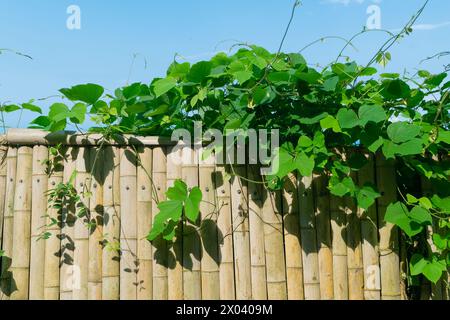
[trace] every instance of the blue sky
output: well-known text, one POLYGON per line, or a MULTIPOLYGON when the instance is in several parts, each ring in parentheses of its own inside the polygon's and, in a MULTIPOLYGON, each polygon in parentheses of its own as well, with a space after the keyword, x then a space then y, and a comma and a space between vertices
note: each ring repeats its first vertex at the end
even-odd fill
MULTIPOLYGON (((23 102, 56 94, 59 88, 90 82, 101 84, 109 91, 126 84, 134 54, 138 54, 130 78, 130 82, 142 81, 148 83, 153 77, 162 76, 176 53, 193 62, 208 58, 218 51, 226 51, 237 41, 258 44, 276 52, 288 20, 293 0, 231 0, 221 1, 193 0, 187 1, 119 0, 0 0, 0 48, 13 49, 33 56, 33 61, 7 53, 0 55, 0 101, 23 102), (77 5, 81 10, 81 30, 70 30, 66 27, 67 9, 71 5, 77 5)), ((297 51, 312 41, 325 36, 336 36, 349 37, 362 29, 368 19, 367 8, 371 5, 378 5, 381 11, 382 28, 392 30, 401 28, 425 0, 303 0, 303 5, 298 9, 283 50, 292 52, 297 51)), ((450 38, 450 0, 431 0, 426 10, 417 23, 416 31, 392 49, 393 62, 387 67, 387 71, 422 68, 437 72, 450 62, 448 57, 418 65, 422 59, 443 51, 450 51, 448 42, 450 38)), ((380 33, 372 33, 364 36, 354 43, 359 50, 348 49, 347 54, 365 64, 386 38, 380 33)), ((330 40, 307 49, 304 54, 308 61, 314 63, 326 63, 335 57, 344 43, 335 40, 330 40)), ((25 126, 35 115, 24 114, 20 126, 25 126)), ((7 118, 7 126, 17 126, 17 116, 7 118)), ((50 105, 50 100, 42 103, 44 107, 50 105)))

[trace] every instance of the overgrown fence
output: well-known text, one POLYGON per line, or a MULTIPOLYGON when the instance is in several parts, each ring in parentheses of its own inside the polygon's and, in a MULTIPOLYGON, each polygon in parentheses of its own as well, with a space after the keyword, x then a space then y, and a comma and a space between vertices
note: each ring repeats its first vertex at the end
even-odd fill
MULTIPOLYGON (((198 165, 180 165, 172 160, 175 152, 184 152, 191 147, 178 151, 167 139, 125 137, 122 143, 107 143, 97 136, 82 136, 59 133, 48 136, 44 131, 15 129, 7 133, 1 153, 3 160, 0 169, 0 243, 3 252, 1 274, 1 299, 47 299, 51 300, 90 299, 263 299, 405 299, 406 252, 397 228, 384 222, 385 207, 398 197, 394 164, 378 156, 358 173, 358 183, 375 182, 382 195, 368 212, 359 211, 351 199, 330 196, 325 176, 297 178, 292 175, 281 192, 268 192, 260 183, 259 171, 250 166, 215 166, 205 162, 198 165), (183 179, 189 187, 199 186, 204 196, 200 207, 202 220, 198 225, 184 224, 174 243, 158 240, 151 243, 146 240, 159 200, 164 199, 166 190, 178 179, 183 179), (72 180, 80 200, 50 204, 48 192, 72 180), (83 206, 88 209, 86 215, 78 214, 83 206), (61 144, 57 152, 49 146, 61 144)), ((448 291, 442 283, 432 288, 434 298, 445 298, 448 291)))

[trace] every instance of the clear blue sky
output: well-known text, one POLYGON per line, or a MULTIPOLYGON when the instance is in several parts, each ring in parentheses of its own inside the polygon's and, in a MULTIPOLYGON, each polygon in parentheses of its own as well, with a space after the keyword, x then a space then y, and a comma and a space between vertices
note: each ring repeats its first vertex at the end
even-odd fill
MULTIPOLYGON (((33 61, 9 54, 0 55, 0 101, 25 102, 30 99, 55 95, 59 88, 90 82, 98 83, 111 90, 124 85, 127 81, 133 54, 139 53, 129 82, 148 82, 155 77, 163 74, 177 52, 191 62, 209 58, 216 51, 227 50, 237 41, 258 44, 276 52, 290 14, 293 0, 231 0, 221 1, 193 0, 187 1, 119 0, 0 0, 0 48, 9 48, 31 55, 33 61), (81 30, 68 30, 66 26, 67 9, 72 4, 81 7, 81 30)), ((297 51, 310 42, 327 35, 349 37, 363 28, 368 17, 366 10, 370 5, 377 4, 381 9, 382 28, 394 30, 402 27, 425 0, 303 0, 303 5, 298 9, 283 51, 297 51)), ((424 58, 443 51, 450 51, 450 0, 432 0, 417 24, 416 32, 391 50, 393 61, 388 70, 400 71, 419 67, 419 62, 424 58)), ((372 33, 361 38, 355 44, 359 51, 350 50, 346 53, 362 63, 366 62, 386 38, 382 34, 372 33)), ((331 40, 308 49, 304 54, 310 62, 325 63, 336 56, 343 43, 335 40, 331 40)), ((438 72, 450 61, 449 57, 425 63, 422 67, 438 72)), ((17 115, 7 119, 7 126, 17 126, 17 115)), ((25 126, 34 115, 25 114, 20 125, 25 126)), ((40 105, 47 106, 53 101, 49 100, 40 105)))

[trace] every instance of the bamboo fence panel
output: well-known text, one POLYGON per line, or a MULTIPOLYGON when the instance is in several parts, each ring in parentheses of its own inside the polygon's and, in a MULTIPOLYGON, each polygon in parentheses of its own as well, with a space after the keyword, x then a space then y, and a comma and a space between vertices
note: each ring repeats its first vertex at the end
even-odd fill
POLYGON ((139 147, 137 150, 139 156, 137 172, 137 229, 138 236, 137 255, 139 263, 137 277, 138 286, 137 295, 138 300, 149 300, 153 298, 153 265, 152 248, 151 244, 146 238, 149 232, 152 221, 152 149, 150 148, 139 147))
POLYGON ((137 161, 135 152, 130 148, 120 150, 120 208, 121 228, 120 245, 121 249, 120 270, 120 300, 137 300, 137 273, 138 263, 136 254, 137 250, 137 205, 136 201, 137 197, 137 161))
POLYGON ((105 247, 103 251, 102 262, 102 296, 103 300, 120 300, 120 234, 120 180, 120 149, 116 147, 106 146, 104 152, 104 171, 103 175, 104 179, 103 196, 104 213, 103 224, 105 247))
POLYGON ((400 288, 399 259, 399 232, 397 227, 390 223, 386 222, 384 218, 386 211, 388 205, 396 200, 397 191, 395 167, 393 161, 386 160, 381 154, 377 154, 376 161, 376 177, 378 189, 383 195, 377 200, 378 208, 379 243, 380 249, 381 285, 381 298, 384 300, 396 300, 401 298, 400 288))
POLYGON ((9 147, 7 152, 6 165, 6 180, 5 207, 3 217, 4 217, 3 224, 3 238, 2 249, 4 253, 4 257, 2 257, 1 274, 1 300, 9 300, 11 296, 12 291, 15 290, 15 285, 11 270, 13 243, 14 213, 14 195, 16 182, 17 164, 17 148, 13 147, 9 147))
MULTIPOLYGON (((201 299, 202 295, 201 270, 201 256, 202 252, 201 241, 198 229, 198 223, 194 224, 188 222, 183 225, 183 286, 184 298, 187 300, 197 300, 201 299)), ((182 179, 187 185, 189 189, 199 185, 198 150, 190 146, 185 146, 182 150, 182 156, 183 160, 182 169, 182 179)))
POLYGON ((262 185, 256 182, 262 182, 261 176, 258 172, 259 168, 248 166, 247 171, 249 180, 248 182, 249 222, 250 243, 251 251, 251 267, 252 289, 252 297, 256 300, 267 300, 267 285, 265 255, 264 229, 263 212, 262 213, 263 202, 262 185))
MULTIPOLYGON (((180 223, 177 231, 175 240, 169 249, 167 262, 169 267, 168 270, 168 300, 182 300, 184 296, 183 291, 183 277, 182 254, 183 246, 182 242, 183 238, 182 233, 182 224, 180 223)), ((167 188, 172 187, 177 179, 181 178, 182 170, 181 162, 182 156, 182 148, 176 146, 174 147, 168 147, 167 158, 167 188)))
POLYGON ((45 297, 44 293, 45 247, 45 241, 41 238, 43 231, 45 233, 47 205, 47 198, 46 193, 48 185, 47 167, 48 153, 47 147, 43 146, 34 146, 33 151, 32 178, 32 193, 31 232, 30 265, 30 300, 41 300, 45 297))
POLYGON ((17 163, 20 164, 20 170, 17 170, 14 200, 14 217, 13 230, 12 263, 11 267, 12 275, 15 283, 16 289, 11 295, 11 300, 25 300, 29 299, 29 281, 30 259, 31 222, 32 190, 32 171, 33 149, 29 147, 20 147, 17 152, 17 163))
POLYGON ((300 229, 302 253, 304 286, 305 300, 319 300, 321 295, 320 290, 319 261, 316 238, 316 223, 314 205, 313 182, 313 176, 309 177, 304 177, 298 181, 298 195, 300 224, 300 229))
POLYGON ((296 176, 292 174, 290 174, 284 185, 283 194, 283 213, 284 239, 286 262, 287 293, 289 300, 304 300, 304 289, 302 255, 302 250, 300 229, 299 206, 297 190, 298 180, 296 176))

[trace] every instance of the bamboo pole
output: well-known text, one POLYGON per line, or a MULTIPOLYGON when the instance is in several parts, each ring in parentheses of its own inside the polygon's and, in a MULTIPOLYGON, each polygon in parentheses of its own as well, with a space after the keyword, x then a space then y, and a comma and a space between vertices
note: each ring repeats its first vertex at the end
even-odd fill
POLYGON ((217 207, 215 193, 215 159, 212 154, 208 159, 200 161, 199 170, 199 186, 202 192, 203 198, 200 204, 201 223, 200 230, 202 250, 201 261, 201 270, 202 300, 219 300, 220 296, 220 280, 218 260, 219 261, 217 222, 217 207))
MULTIPOLYGON (((2 248, 3 240, 3 228, 5 207, 6 195, 7 173, 6 164, 6 160, 8 148, 7 146, 1 146, 0 149, 0 248, 2 248)), ((1 271, 1 264, 0 266, 0 273, 1 271)), ((1 296, 1 291, 0 294, 1 296)))
MULTIPOLYGON (((168 270, 167 265, 168 253, 167 242, 161 237, 152 242, 153 248, 153 298, 156 300, 168 300, 168 270)), ((166 180, 167 176, 167 167, 166 169, 167 157, 165 147, 157 147, 153 149, 153 170, 152 177, 156 190, 153 191, 156 197, 153 197, 152 206, 152 211, 156 217, 159 212, 158 205, 159 201, 164 201, 166 197, 165 194, 167 190, 167 184, 166 180)))
POLYGON ((263 209, 263 202, 262 185, 251 181, 262 181, 261 177, 259 173, 259 168, 249 165, 247 169, 249 181, 248 183, 249 205, 249 230, 250 236, 251 258, 252 298, 258 300, 267 300, 267 286, 265 254, 264 231, 264 225, 262 207, 263 209))
MULTIPOLYGON (((183 228, 183 286, 184 298, 187 300, 199 300, 202 296, 201 271, 201 243, 200 236, 197 230, 197 224, 193 224, 188 221, 183 228)), ((187 184, 189 189, 199 185, 198 152, 194 147, 189 146, 185 146, 182 151, 183 153, 182 178, 187 184)))
MULTIPOLYGON (((168 260, 168 300, 182 300, 184 296, 183 293, 183 279, 182 252, 183 248, 182 239, 182 225, 180 222, 176 234, 176 238, 169 249, 168 260)), ((180 179, 182 175, 181 159, 182 153, 182 149, 178 147, 168 147, 167 158, 167 188, 172 187, 177 179, 180 179)))
POLYGON ((82 201, 77 205, 76 212, 76 219, 74 229, 74 236, 75 248, 74 252, 73 287, 73 300, 88 300, 89 256, 89 229, 88 225, 89 221, 89 205, 90 199, 88 194, 91 181, 90 170, 90 152, 88 148, 81 147, 73 150, 76 155, 76 169, 77 173, 76 178, 76 190, 82 201))
POLYGON ((120 167, 120 150, 115 147, 107 146, 104 150, 104 182, 103 195, 104 209, 103 230, 106 243, 106 248, 103 249, 102 264, 102 300, 120 300, 120 294, 120 229, 120 167))
POLYGON ((327 181, 326 177, 322 175, 323 176, 315 176, 314 181, 314 187, 316 194, 315 198, 316 200, 316 212, 317 234, 317 242, 319 259, 320 291, 322 300, 334 299, 333 270, 333 258, 331 246, 332 246, 331 241, 330 206, 330 202, 329 193, 327 189, 327 181))
POLYGON ((139 271, 137 275, 138 288, 137 295, 138 300, 149 300, 153 298, 153 265, 152 248, 151 244, 146 238, 149 232, 152 221, 152 152, 151 148, 145 148, 142 147, 138 148, 139 160, 137 171, 137 182, 138 186, 137 193, 137 224, 138 240, 137 253, 139 264, 139 271))
POLYGON ((236 288, 234 270, 233 231, 231 207, 230 182, 227 178, 227 173, 224 166, 217 166, 216 171, 216 193, 219 212, 217 224, 219 229, 218 236, 220 262, 220 300, 234 300, 236 297, 236 288))
POLYGON ((101 148, 94 147, 89 150, 89 156, 91 175, 89 190, 91 194, 89 205, 90 218, 89 233, 89 250, 88 291, 88 300, 102 300, 102 254, 104 209, 103 204, 103 177, 104 153, 101 148))
POLYGON ((120 245, 121 249, 120 272, 120 300, 137 300, 137 275, 138 263, 136 254, 137 252, 137 206, 136 202, 137 196, 137 173, 136 169, 137 161, 135 152, 129 148, 120 150, 120 204, 121 230, 120 245))
POLYGON ((16 287, 12 277, 11 269, 13 244, 14 206, 14 195, 16 182, 17 164, 17 148, 13 147, 9 147, 7 152, 6 167, 6 182, 5 207, 3 225, 3 237, 2 250, 4 251, 4 255, 1 260, 2 261, 1 270, 1 286, 0 294, 1 300, 9 300, 12 292, 16 287))
POLYGON ((12 293, 11 300, 28 300, 29 296, 29 279, 30 257, 31 223, 32 177, 32 166, 33 152, 32 148, 26 147, 19 147, 17 154, 17 166, 21 169, 17 171, 14 202, 13 245, 12 250, 12 265, 11 267, 13 279, 16 285, 17 290, 12 293))
POLYGON ((294 174, 290 174, 286 180, 283 191, 283 209, 284 235, 286 262, 287 291, 289 300, 305 300, 304 290, 302 254, 299 211, 298 192, 298 179, 294 174))
MULTIPOLYGON (((359 209, 359 214, 361 221, 362 248, 363 254, 364 278, 364 296, 365 300, 381 300, 381 286, 379 254, 378 229, 377 224, 377 212, 376 205, 372 205, 368 210, 359 209)), ((358 183, 360 187, 367 183, 373 183, 375 180, 374 159, 370 154, 364 154, 369 161, 367 165, 360 169, 358 173, 358 183)))
MULTIPOLYGON (((44 300, 60 300, 60 261, 64 264, 63 259, 65 251, 61 244, 68 240, 64 238, 64 234, 61 234, 61 227, 64 225, 63 220, 63 214, 61 210, 67 210, 66 208, 56 209, 48 205, 48 195, 44 195, 47 206, 46 225, 45 232, 50 233, 50 238, 44 241, 43 240, 45 248, 44 251, 44 300)), ((51 190, 53 189, 63 182, 63 174, 64 168, 63 163, 58 163, 51 166, 47 166, 47 179, 46 189, 51 190)), ((49 159, 50 163, 58 162, 54 155, 49 155, 49 159)), ((63 269, 63 265, 61 265, 61 269, 63 269)))
POLYGON ((379 228, 381 279, 381 292, 383 300, 396 300, 401 298, 400 292, 399 255, 399 249, 398 228, 394 225, 385 221, 384 217, 386 212, 387 206, 396 200, 397 191, 395 167, 393 161, 387 161, 379 152, 376 159, 376 177, 378 188, 382 195, 378 200, 378 222, 379 228))
MULTIPOLYGON (((61 237, 60 278, 60 300, 73 300, 74 296, 73 293, 74 287, 80 284, 75 282, 79 277, 79 272, 75 273, 76 266, 74 265, 75 257, 75 237, 76 209, 74 204, 67 204, 66 207, 62 208, 61 223, 61 237)), ((68 147, 64 157, 63 183, 68 184, 73 174, 76 173, 77 167, 76 163, 77 159, 78 149, 68 147)), ((48 248, 53 248, 57 246, 51 239, 51 242, 47 242, 48 247, 46 250, 47 261, 52 264, 53 264, 52 254, 48 248)), ((49 188, 54 189, 58 183, 58 179, 55 175, 54 181, 51 177, 49 181, 50 185, 49 188)), ((56 211, 52 210, 50 212, 53 216, 58 214, 56 211)), ((74 187, 76 187, 76 181, 74 181, 74 187)))
POLYGON ((46 174, 48 155, 48 149, 44 146, 35 146, 33 149, 32 176, 32 201, 31 224, 30 272, 30 290, 29 294, 30 300, 40 300, 44 299, 44 284, 45 250, 45 240, 39 238, 44 230, 45 232, 46 220, 46 214, 47 200, 46 191, 48 182, 48 178, 46 174))

